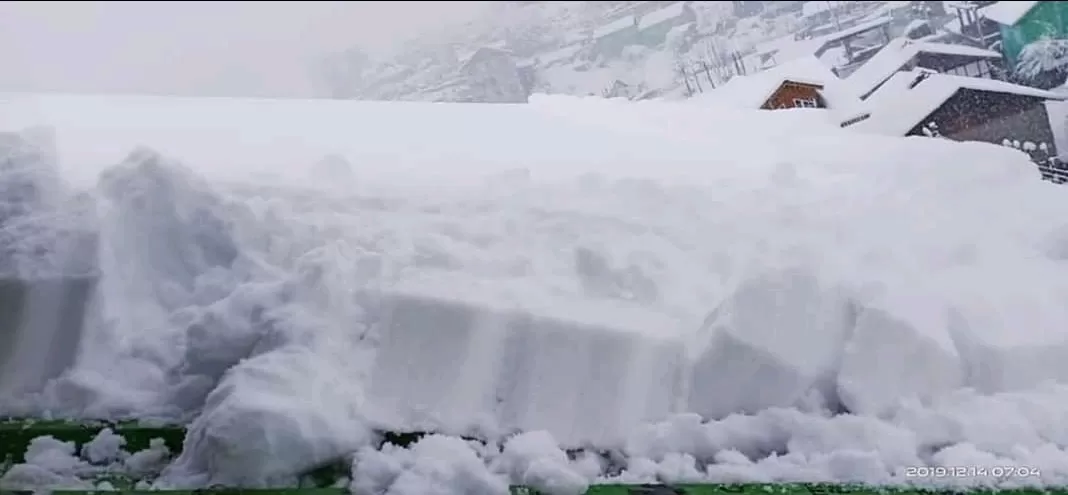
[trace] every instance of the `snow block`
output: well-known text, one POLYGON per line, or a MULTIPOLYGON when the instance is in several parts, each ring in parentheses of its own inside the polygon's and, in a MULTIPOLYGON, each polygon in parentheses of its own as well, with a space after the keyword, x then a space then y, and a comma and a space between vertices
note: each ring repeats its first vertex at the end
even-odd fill
POLYGON ((681 341, 650 333, 520 314, 511 320, 506 362, 508 363, 501 381, 501 397, 504 399, 500 411, 501 426, 508 430, 549 432, 565 447, 605 444, 622 439, 622 433, 629 431, 645 421, 660 420, 673 413, 679 381, 679 367, 684 355, 681 341))
POLYGON ((97 281, 96 276, 65 276, 33 280, 23 280, 8 278, 0 280, 0 397, 13 397, 41 391, 49 380, 57 377, 74 364, 82 337, 85 318, 90 306, 89 302, 97 281))
POLYGON ((456 434, 471 434, 479 431, 480 423, 491 419, 497 403, 496 386, 503 342, 507 331, 507 314, 463 303, 410 294, 389 294, 382 297, 381 318, 377 326, 381 339, 370 377, 367 412, 369 418, 381 429, 403 431, 438 431, 456 434))
POLYGON ((371 375, 367 398, 367 414, 377 428, 404 431, 430 431, 477 436, 513 431, 547 430, 565 446, 608 442, 644 421, 661 419, 673 412, 684 352, 673 328, 650 328, 648 333, 601 324, 584 323, 532 314, 535 310, 506 309, 421 295, 392 294, 385 296, 380 325, 381 341, 371 375))
MULTIPOLYGON (((1055 290, 1042 294, 1033 289, 1025 292, 1008 292, 996 298, 991 297, 978 299, 952 313, 950 319, 950 332, 965 364, 967 384, 982 393, 991 393, 1029 389, 1045 381, 1068 383, 1068 330, 1062 323, 1068 320, 1068 310, 1055 290)), ((1022 286, 1027 282, 1004 281, 1007 288, 1022 286)))
POLYGON ((823 286, 814 274, 802 269, 791 269, 760 276, 744 282, 710 315, 700 333, 705 342, 692 357, 692 367, 688 395, 688 409, 707 418, 719 419, 734 413, 754 413, 769 407, 792 405, 813 389, 823 392, 826 399, 834 403, 833 374, 840 361, 843 345, 855 323, 855 311, 851 301, 842 290, 823 286))
POLYGON ((73 364, 81 338, 83 323, 96 282, 91 260, 96 258, 95 236, 84 231, 85 222, 61 209, 60 184, 55 159, 55 135, 50 128, 35 128, 16 133, 0 132, 0 411, 10 408, 12 402, 3 400, 41 391, 47 381, 59 375, 73 364))
POLYGON ((890 298, 885 297, 863 309, 859 316, 852 337, 846 346, 838 376, 838 395, 843 405, 852 413, 878 415, 905 399, 928 400, 964 386, 964 366, 949 331, 949 309, 945 303, 932 295, 913 291, 899 291, 890 298))

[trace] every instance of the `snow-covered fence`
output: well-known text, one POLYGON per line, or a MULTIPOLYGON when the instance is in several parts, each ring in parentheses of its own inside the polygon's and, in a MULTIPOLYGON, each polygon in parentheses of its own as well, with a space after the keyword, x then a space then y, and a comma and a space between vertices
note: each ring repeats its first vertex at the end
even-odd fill
POLYGON ((1036 144, 1029 141, 1021 142, 1017 140, 1004 139, 1002 143, 1003 146, 1009 147, 1020 150, 1027 154, 1038 167, 1043 180, 1047 180, 1059 184, 1063 184, 1068 183, 1068 163, 1066 163, 1056 156, 1051 156, 1049 146, 1045 143, 1040 143, 1036 144))
POLYGON ((1036 162, 1044 180, 1048 180, 1057 184, 1063 184, 1068 183, 1068 164, 1056 157, 1052 157, 1047 160, 1036 162))

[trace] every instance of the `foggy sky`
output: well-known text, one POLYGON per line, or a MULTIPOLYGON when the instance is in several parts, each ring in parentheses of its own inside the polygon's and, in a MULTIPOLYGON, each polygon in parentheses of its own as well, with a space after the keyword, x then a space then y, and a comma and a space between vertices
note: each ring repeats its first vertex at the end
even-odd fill
POLYGON ((398 41, 445 23, 468 19, 487 2, 197 2, 4 2, 0 3, 0 91, 40 91, 172 94, 178 95, 290 97, 312 96, 317 88, 310 67, 317 55, 359 44, 374 52, 386 49, 398 41))

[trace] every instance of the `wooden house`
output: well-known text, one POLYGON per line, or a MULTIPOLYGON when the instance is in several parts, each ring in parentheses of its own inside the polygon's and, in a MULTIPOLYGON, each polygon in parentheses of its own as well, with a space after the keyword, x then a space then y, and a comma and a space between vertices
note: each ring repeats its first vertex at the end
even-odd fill
POLYGON ((956 45, 898 38, 889 43, 846 78, 846 82, 862 100, 867 98, 896 73, 921 68, 941 73, 983 78, 993 78, 1000 67, 1001 53, 965 45, 956 45))
POLYGON ((897 73, 866 101, 871 117, 853 126, 858 130, 897 136, 936 136, 961 141, 977 141, 995 144, 1014 143, 1031 143, 1034 149, 1040 148, 1050 156, 1056 156, 1055 136, 1047 107, 1047 102, 1064 99, 1063 95, 1047 91, 996 80, 935 73, 923 70, 897 73))
POLYGON ((865 118, 858 99, 845 89, 841 81, 826 65, 813 56, 806 56, 751 75, 735 77, 725 84, 706 94, 709 100, 717 101, 726 106, 766 110, 778 110, 799 108, 826 109, 828 118, 838 124, 845 122, 854 123, 865 118))
POLYGON ((985 18, 997 23, 1000 33, 1002 53, 1009 64, 1015 64, 1022 49, 1028 44, 1047 36, 1055 38, 1068 38, 1068 2, 1050 1, 1000 1, 981 9, 980 14, 985 18))

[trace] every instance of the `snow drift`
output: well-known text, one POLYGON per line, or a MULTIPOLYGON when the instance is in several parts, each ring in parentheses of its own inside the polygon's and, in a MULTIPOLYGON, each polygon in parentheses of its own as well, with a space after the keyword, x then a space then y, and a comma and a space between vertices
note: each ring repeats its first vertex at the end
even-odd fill
MULTIPOLYGON (((53 233, 57 218, 77 218, 78 235, 40 237, 54 252, 77 252, 90 278, 57 320, 15 325, 0 381, 6 383, 24 352, 67 370, 35 373, 37 387, 3 388, 7 412, 87 416, 169 417, 192 421, 184 452, 163 474, 170 485, 234 484, 262 486, 355 451, 365 486, 438 483, 492 492, 501 486, 472 467, 481 456, 497 474, 575 489, 595 476, 623 479, 890 479, 904 466, 981 459, 1026 463, 1062 455, 1068 439, 1040 418, 1062 414, 1068 373, 1068 287, 1063 189, 1044 183, 1022 153, 996 146, 856 135, 829 125, 818 111, 742 112, 701 103, 625 102, 539 97, 528 105, 502 106, 20 95, 7 98, 0 127, 7 129, 3 161, 32 169, 19 128, 45 124, 55 128, 59 176, 48 215, 21 213, 45 207, 18 199, 20 223, 53 233), (500 462, 455 438, 429 437, 410 450, 368 451, 376 428, 477 436, 508 445, 516 432, 546 436, 505 447, 500 462), (977 400, 999 404, 1028 441, 1025 453, 964 419, 977 400), (588 447, 626 453, 622 474, 606 460, 559 459, 559 448, 588 447), (70 333, 49 346, 23 343, 30 327, 70 333), (446 472, 418 467, 448 453, 457 455, 446 472), (1048 405, 1040 414, 1019 412, 1028 400, 1048 405), (345 169, 323 177, 325 161, 345 169), (543 453, 546 437, 558 453, 543 453)), ((1052 461, 1047 481, 1067 474, 1052 461)), ((29 302, 15 305, 25 313, 41 313, 29 302)))

